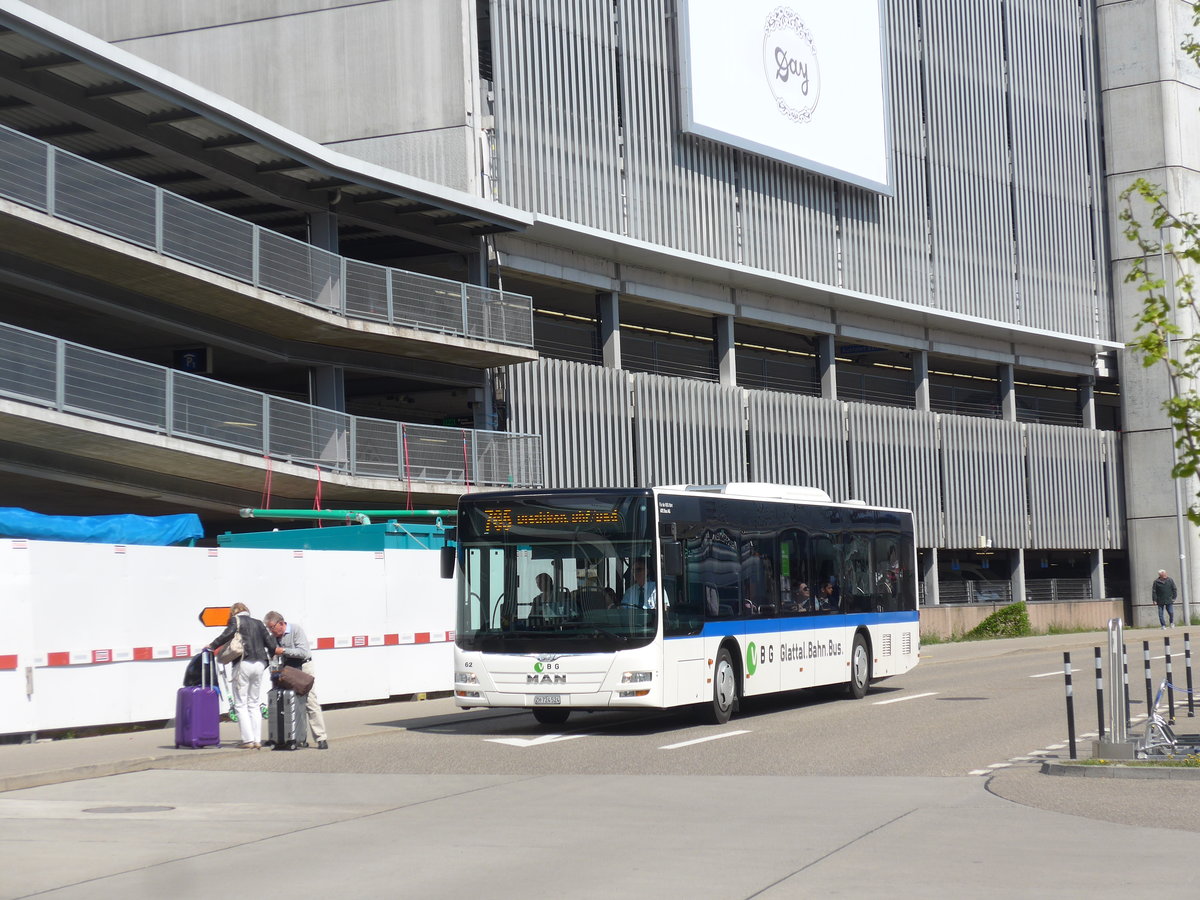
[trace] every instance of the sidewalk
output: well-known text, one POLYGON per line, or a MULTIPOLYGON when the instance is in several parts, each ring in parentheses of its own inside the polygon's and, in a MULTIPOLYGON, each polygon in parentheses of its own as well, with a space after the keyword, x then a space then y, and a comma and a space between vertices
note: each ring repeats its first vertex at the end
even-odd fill
MULTIPOLYGON (((222 745, 218 748, 175 748, 173 727, 101 736, 0 745, 0 792, 51 784, 164 767, 194 759, 197 754, 254 753, 237 747, 239 739, 237 724, 222 721, 221 729, 222 745)), ((453 713, 456 709, 451 698, 411 700, 325 709, 324 716, 332 745, 341 739, 395 730, 397 722, 453 713)), ((322 752, 310 749, 298 752, 322 752)))

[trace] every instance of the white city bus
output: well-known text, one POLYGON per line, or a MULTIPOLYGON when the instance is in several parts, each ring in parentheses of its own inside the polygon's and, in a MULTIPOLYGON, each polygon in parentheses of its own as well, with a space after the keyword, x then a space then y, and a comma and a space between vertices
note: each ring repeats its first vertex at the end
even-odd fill
POLYGON ((909 671, 919 659, 919 637, 912 516, 908 511, 832 502, 822 490, 740 482, 721 486, 503 492, 466 496, 459 503, 456 552, 459 582, 454 691, 458 707, 526 707, 543 724, 564 723, 572 710, 659 709, 701 703, 713 722, 726 723, 742 697, 844 683, 853 697, 862 698, 872 681, 909 671))

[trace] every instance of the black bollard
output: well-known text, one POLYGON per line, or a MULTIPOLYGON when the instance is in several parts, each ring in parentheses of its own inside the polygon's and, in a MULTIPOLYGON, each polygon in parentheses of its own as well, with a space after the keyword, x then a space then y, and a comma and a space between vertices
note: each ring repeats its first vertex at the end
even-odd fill
POLYGON ((1185 632, 1183 636, 1185 649, 1185 659, 1186 681, 1188 696, 1188 717, 1195 717, 1195 710, 1193 688, 1193 681, 1191 660, 1190 637, 1189 633, 1185 632))
POLYGON ((1146 704, 1146 713, 1148 718, 1153 708, 1153 692, 1150 659, 1150 648, 1149 641, 1143 641, 1144 672, 1145 676, 1146 704))
POLYGON ((1073 760, 1077 758, 1075 726, 1073 703, 1072 672, 1069 652, 1064 652, 1064 671, 1066 694, 1066 702, 1069 742, 1069 758, 1073 760))
POLYGON ((1175 710, 1173 677, 1171 647, 1169 635, 1164 638, 1164 648, 1166 671, 1166 678, 1168 705, 1168 724, 1175 724, 1175 710))
POLYGON ((1130 707, 1129 680, 1128 665, 1128 655, 1126 645, 1122 644, 1122 675, 1124 690, 1124 710, 1126 725, 1126 729, 1132 726, 1130 707))
POLYGON ((1098 725, 1098 732, 1099 740, 1103 741, 1105 737, 1104 707, 1103 690, 1102 663, 1101 647, 1094 648, 1095 662, 1095 674, 1097 703, 1098 725))

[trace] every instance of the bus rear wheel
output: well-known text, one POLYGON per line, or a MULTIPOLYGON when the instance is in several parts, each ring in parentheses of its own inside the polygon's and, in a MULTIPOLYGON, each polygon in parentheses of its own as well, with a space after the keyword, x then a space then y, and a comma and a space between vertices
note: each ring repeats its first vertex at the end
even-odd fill
POLYGON ((871 669, 871 660, 864 637, 860 634, 855 634, 850 661, 850 678, 848 684, 848 693, 854 699, 862 699, 866 695, 870 681, 871 669))
POLYGON ((565 723, 569 717, 570 711, 566 709, 556 708, 544 708, 540 707, 532 709, 532 714, 537 722, 543 725, 556 725, 565 723))
POLYGON ((713 678, 713 698, 707 710, 708 717, 713 724, 724 724, 728 722, 733 712, 737 694, 737 676, 728 650, 723 647, 718 651, 715 662, 713 678))

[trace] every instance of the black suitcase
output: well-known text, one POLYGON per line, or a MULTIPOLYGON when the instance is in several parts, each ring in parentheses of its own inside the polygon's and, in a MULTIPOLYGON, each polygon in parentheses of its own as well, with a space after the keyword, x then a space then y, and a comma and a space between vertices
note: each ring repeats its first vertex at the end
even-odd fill
POLYGON ((293 691, 274 687, 268 694, 268 742, 276 750, 292 750, 308 746, 308 723, 305 697, 299 696, 293 691))

